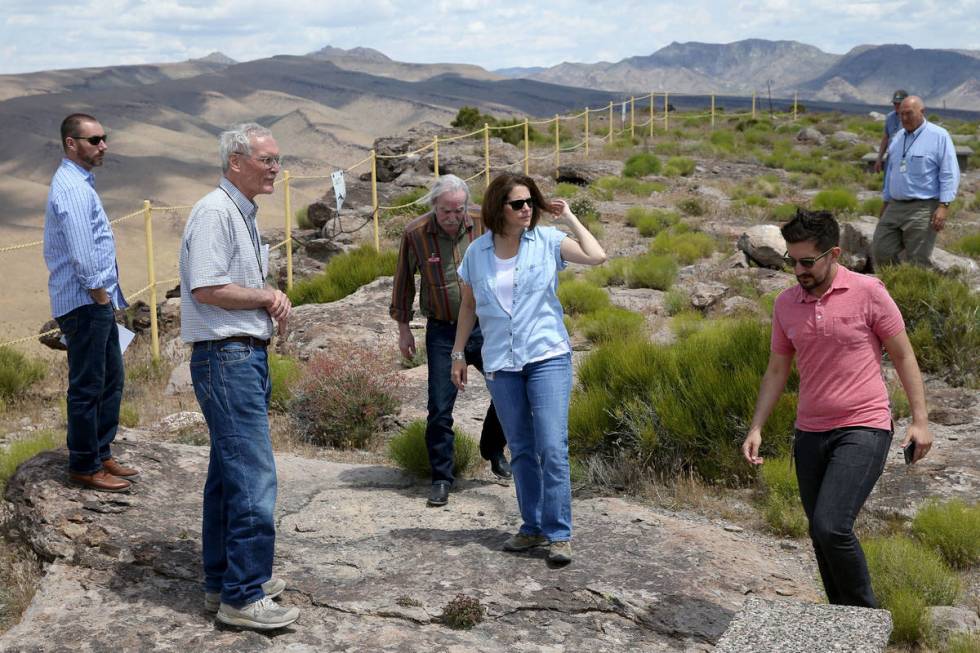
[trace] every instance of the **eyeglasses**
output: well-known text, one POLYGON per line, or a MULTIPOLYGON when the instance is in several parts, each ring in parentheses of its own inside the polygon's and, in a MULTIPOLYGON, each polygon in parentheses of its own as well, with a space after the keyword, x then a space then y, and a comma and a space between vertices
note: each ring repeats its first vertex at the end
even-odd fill
POLYGON ((834 248, 833 247, 816 257, 806 257, 797 259, 788 255, 788 253, 784 254, 782 258, 783 261, 788 267, 793 268, 798 264, 807 269, 812 268, 816 262, 831 252, 834 248))
POLYGON ((88 142, 91 146, 97 146, 103 142, 108 143, 107 135, 103 134, 104 135, 95 135, 87 137, 77 136, 70 137, 77 141, 84 141, 88 142))
POLYGON ((254 157, 242 152, 234 152, 233 154, 249 158, 258 162, 268 169, 279 166, 281 168, 281 157, 277 155, 275 156, 254 157))
POLYGON ((527 198, 519 199, 505 202, 509 205, 512 210, 517 211, 521 210, 525 205, 533 209, 534 205, 534 200, 529 197, 527 198))

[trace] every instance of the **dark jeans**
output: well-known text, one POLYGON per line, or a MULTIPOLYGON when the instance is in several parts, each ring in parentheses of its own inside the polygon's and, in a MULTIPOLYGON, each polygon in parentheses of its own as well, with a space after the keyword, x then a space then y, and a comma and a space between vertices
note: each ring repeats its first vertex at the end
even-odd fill
POLYGON ((829 603, 877 608, 878 604, 872 590, 871 581, 863 551, 852 529, 855 519, 882 472, 892 439, 892 432, 869 427, 853 426, 822 432, 795 431, 794 456, 802 503, 809 522, 809 530, 821 576, 829 603))
MULTIPOLYGON (((428 410, 426 440, 433 481, 454 481, 453 467, 454 447, 453 420, 452 413, 457 395, 457 389, 451 379, 451 361, 450 357, 456 334, 456 324, 429 318, 426 328, 426 353, 428 364, 428 410)), ((488 460, 503 453, 506 441, 492 401, 490 402, 483 424, 480 442, 481 457, 488 460)), ((476 325, 464 349, 467 363, 483 373, 481 349, 484 338, 476 325)))
POLYGON ((101 469, 103 461, 111 457, 110 446, 116 436, 124 382, 124 370, 113 306, 93 303, 81 306, 55 319, 67 341, 68 356, 67 427, 67 444, 69 452, 69 471, 80 474, 91 474, 101 469))
POLYGON ((235 607, 241 607, 265 596, 260 586, 271 578, 275 541, 274 509, 277 490, 275 462, 269 434, 268 408, 271 392, 266 349, 236 342, 196 343, 190 365, 195 393, 208 425, 210 436, 210 460, 203 495, 202 548, 205 592, 221 593, 221 601, 235 607))

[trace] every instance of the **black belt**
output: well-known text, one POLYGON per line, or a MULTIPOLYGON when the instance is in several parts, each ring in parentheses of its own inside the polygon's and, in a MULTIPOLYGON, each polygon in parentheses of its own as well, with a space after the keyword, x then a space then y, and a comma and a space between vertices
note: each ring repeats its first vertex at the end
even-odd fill
POLYGON ((194 343, 194 348, 201 347, 211 348, 219 346, 226 343, 241 343, 252 347, 263 348, 268 347, 270 340, 262 339, 250 336, 231 336, 220 340, 198 341, 194 343))
POLYGON ((913 198, 911 199, 893 199, 892 201, 899 203, 924 202, 935 202, 933 201, 939 202, 938 198, 927 198, 925 199, 913 198))

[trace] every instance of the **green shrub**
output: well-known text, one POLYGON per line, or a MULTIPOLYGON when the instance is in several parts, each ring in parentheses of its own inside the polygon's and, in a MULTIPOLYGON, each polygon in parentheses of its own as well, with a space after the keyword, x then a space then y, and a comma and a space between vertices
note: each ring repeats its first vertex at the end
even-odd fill
POLYGON ((591 313, 610 305, 609 295, 604 289, 586 281, 577 279, 559 284, 557 295, 565 311, 574 315, 591 313))
POLYGON ((639 336, 645 330, 645 321, 642 315, 616 306, 608 306, 582 316, 576 323, 579 332, 590 341, 596 343, 607 342, 618 339, 631 339, 639 336))
POLYGON ((980 233, 965 235, 953 243, 950 248, 954 251, 967 256, 980 259, 980 233))
POLYGON ((799 488, 791 456, 787 455, 768 459, 760 466, 760 480, 764 495, 763 512, 766 522, 776 534, 798 538, 804 537, 808 531, 808 523, 799 498, 799 488))
POLYGON ((704 215, 706 210, 702 202, 696 198, 687 198, 677 203, 677 208, 687 215, 696 217, 704 215))
POLYGON ((427 363, 427 354, 424 342, 417 343, 415 354, 410 358, 401 357, 399 362, 403 369, 412 369, 427 363))
POLYGON ((625 216, 627 225, 637 228, 641 236, 649 237, 655 235, 664 229, 677 223, 680 218, 676 213, 660 209, 653 208, 649 209, 638 206, 633 206, 628 209, 625 216))
POLYGON ((899 383, 894 383, 889 385, 889 400, 892 416, 896 421, 902 419, 911 415, 911 410, 910 403, 903 389, 899 383))
POLYGON ((923 371, 942 375, 952 384, 976 388, 980 386, 980 330, 976 327, 980 319, 980 295, 972 292, 966 284, 958 279, 944 276, 932 270, 909 265, 883 267, 878 274, 901 311, 919 364, 923 371))
POLYGON ((663 183, 652 181, 646 181, 638 179, 625 177, 606 176, 596 180, 589 186, 590 190, 597 198, 608 201, 613 199, 615 192, 624 192, 639 197, 649 197, 652 193, 665 191, 666 187, 663 183))
POLYGON ((308 215, 308 206, 304 206, 296 210, 294 214, 295 222, 298 229, 312 229, 313 225, 310 221, 308 215))
POLYGON ((685 292, 675 288, 671 288, 666 294, 664 298, 664 304, 667 315, 674 316, 690 307, 690 296, 685 292))
POLYGON ((657 174, 661 171, 661 163, 658 157, 654 154, 650 152, 642 152, 630 156, 626 161, 622 173, 623 177, 632 177, 637 178, 657 174))
POLYGON ((691 307, 678 312, 673 318, 670 323, 671 329, 677 339, 679 340, 687 338, 695 333, 699 332, 705 323, 705 318, 703 313, 691 307))
POLYGON ((649 253, 633 258, 630 262, 625 272, 626 285, 631 288, 651 288, 665 291, 672 285, 676 277, 678 268, 676 260, 670 256, 649 253))
MULTIPOLYGON (((403 430, 389 441, 388 452, 391 459, 404 470, 420 478, 429 477, 431 470, 425 438, 426 420, 415 420, 407 425, 403 430)), ((456 477, 463 477, 476 467, 478 460, 478 443, 469 437, 458 427, 453 427, 454 439, 453 472, 456 477)))
POLYGON ((358 249, 332 257, 323 272, 319 275, 296 283, 288 295, 294 306, 311 303, 326 303, 338 300, 351 294, 359 288, 381 276, 393 276, 397 259, 397 252, 389 250, 379 253, 372 247, 365 245, 358 249))
POLYGON ((65 437, 63 433, 57 433, 52 430, 40 430, 32 433, 27 438, 10 441, 5 450, 0 451, 0 492, 4 489, 7 483, 19 466, 39 453, 57 448, 65 443, 65 437))
POLYGON ((626 281, 626 273, 630 263, 628 258, 620 257, 619 258, 609 259, 605 264, 591 268, 585 274, 585 278, 588 282, 598 286, 604 287, 618 285, 625 285, 626 281))
POLYGON ((763 208, 769 206, 769 201, 763 196, 755 194, 750 194, 741 198, 742 203, 747 206, 763 208))
MULTIPOLYGON (((573 183, 562 182, 557 184, 555 192, 555 196, 562 198, 571 198, 577 195, 581 187, 573 183)), ((573 209, 573 213, 579 214, 573 209)))
POLYGON ((875 196, 862 201, 860 209, 862 214, 865 215, 878 216, 881 212, 884 203, 882 198, 879 196, 875 196))
POLYGON ((726 130, 717 130, 712 132, 709 138, 711 144, 720 151, 725 152, 732 152, 735 148, 735 137, 733 133, 726 130))
POLYGON ((390 215, 405 215, 414 216, 424 214, 427 208, 420 200, 428 194, 428 189, 423 187, 419 187, 398 195, 392 200, 390 205, 398 208, 387 210, 390 215))
POLYGON ((950 566, 957 569, 964 569, 980 563, 980 503, 968 504, 961 499, 953 499, 943 503, 934 500, 926 504, 919 509, 912 523, 912 530, 919 540, 939 553, 950 566))
POLYGON ((673 255, 681 264, 691 264, 697 260, 711 255, 714 250, 714 240, 706 234, 698 232, 677 233, 671 230, 661 231, 650 244, 650 252, 662 255, 668 254, 673 255))
POLYGON ((139 425, 140 421, 139 408, 129 401, 123 401, 120 406, 119 415, 119 425, 129 428, 134 428, 139 425))
POLYGON ((483 620, 484 610, 478 599, 461 594, 457 594, 455 598, 446 606, 441 617, 441 621, 451 628, 459 630, 468 630, 483 620))
POLYGON ((980 653, 980 633, 974 632, 971 633, 967 632, 960 632, 951 634, 948 638, 943 648, 941 649, 943 653, 980 653))
POLYGON ((911 644, 927 638, 931 630, 927 604, 921 596, 910 590, 902 588, 895 591, 886 606, 883 602, 883 607, 891 613, 893 625, 890 642, 894 643, 911 644))
POLYGON ((796 215, 798 208, 795 204, 786 203, 770 208, 769 213, 770 219, 774 222, 786 222, 793 218, 796 215))
POLYGON ((854 193, 845 189, 832 189, 820 191, 812 200, 812 205, 815 210, 825 210, 837 213, 854 212, 857 208, 858 204, 857 199, 854 193))
POLYGON ((663 169, 663 174, 668 177, 685 176, 691 175, 695 170, 696 165, 694 161, 688 157, 678 156, 674 156, 669 158, 663 169))
POLYGON ((382 429, 385 418, 395 413, 398 407, 395 391, 395 382, 383 362, 372 352, 352 348, 345 351, 320 353, 309 361, 296 387, 292 407, 298 428, 307 441, 317 445, 347 448, 364 447, 382 429))
POLYGON ((292 399, 294 385, 301 378, 302 370, 298 362, 294 359, 271 352, 268 358, 270 380, 272 388, 270 403, 271 407, 281 411, 286 411, 292 399))
MULTIPOLYGON (((623 339, 607 343, 594 350, 579 367, 579 381, 572 399, 569 424, 570 446, 578 455, 632 447, 659 472, 666 474, 693 471, 709 482, 748 480, 754 473, 741 457, 740 446, 752 417, 759 384, 769 360, 769 326, 753 320, 722 320, 709 322, 696 333, 671 345, 657 345, 638 339, 623 339)), ((763 431, 762 455, 768 458, 788 453, 795 415, 798 380, 794 372, 763 431)))
POLYGON ((43 361, 32 360, 13 348, 0 346, 0 403, 16 398, 45 376, 47 368, 43 361))

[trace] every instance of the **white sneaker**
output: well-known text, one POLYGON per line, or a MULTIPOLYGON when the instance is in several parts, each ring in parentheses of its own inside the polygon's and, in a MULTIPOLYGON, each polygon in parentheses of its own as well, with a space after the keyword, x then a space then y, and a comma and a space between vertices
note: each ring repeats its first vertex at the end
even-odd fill
MULTIPOLYGON (((273 599, 282 594, 286 587, 285 581, 279 578, 274 577, 261 585, 262 589, 266 597, 273 599)), ((220 593, 214 593, 206 592, 204 599, 204 608, 207 612, 214 613, 218 611, 221 603, 220 597, 220 593)))
POLYGON ((290 625, 299 618, 299 610, 295 607, 286 608, 280 606, 267 596, 239 609, 222 602, 217 613, 217 619, 223 623, 235 626, 260 630, 268 630, 281 628, 290 625))

